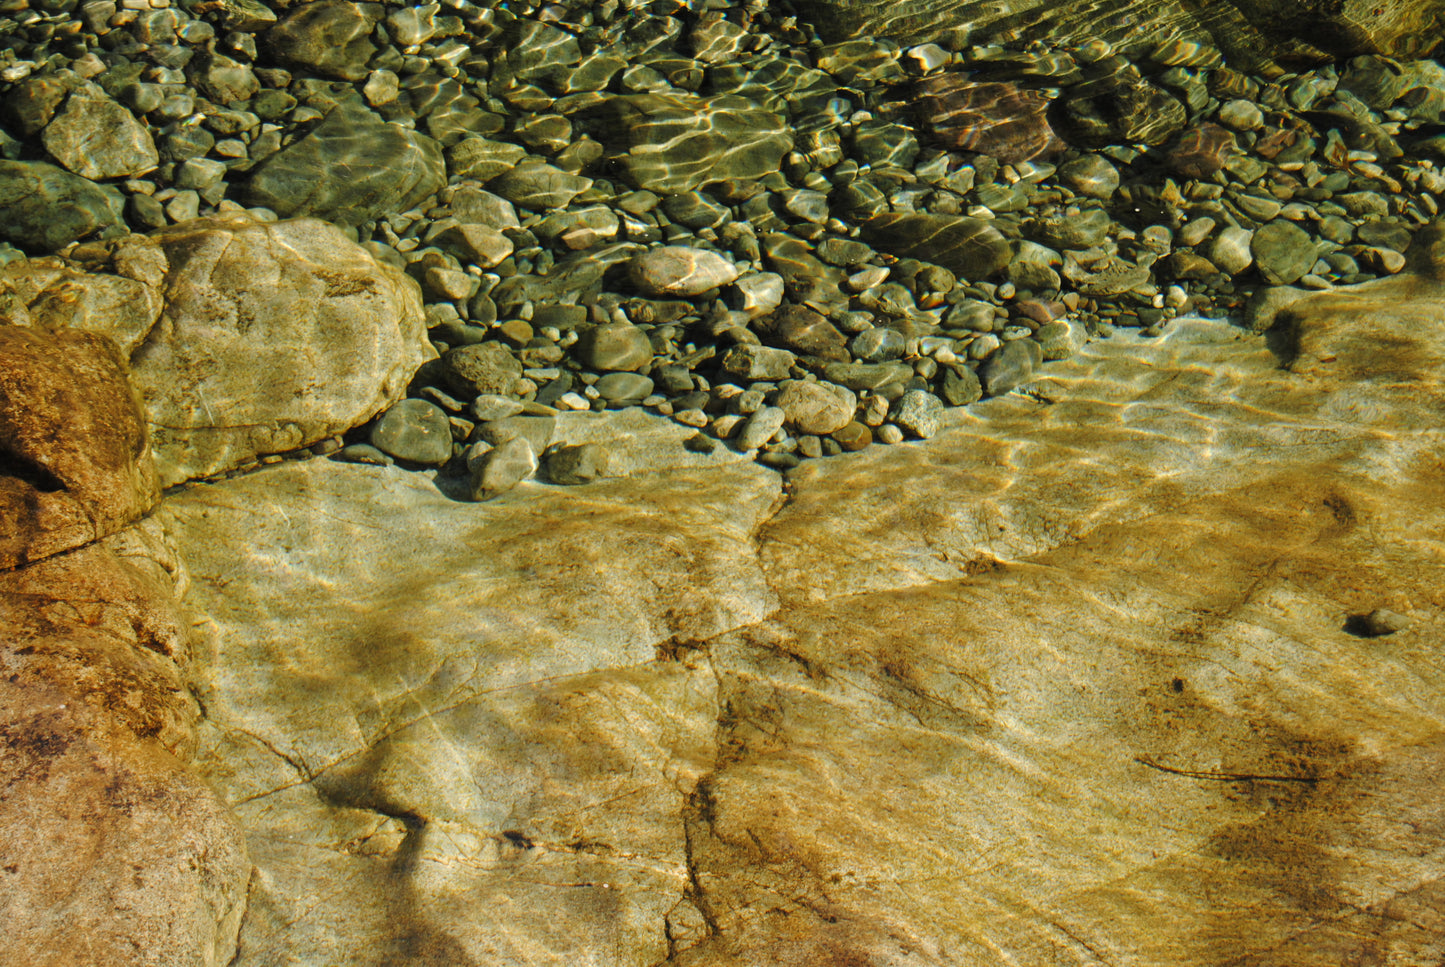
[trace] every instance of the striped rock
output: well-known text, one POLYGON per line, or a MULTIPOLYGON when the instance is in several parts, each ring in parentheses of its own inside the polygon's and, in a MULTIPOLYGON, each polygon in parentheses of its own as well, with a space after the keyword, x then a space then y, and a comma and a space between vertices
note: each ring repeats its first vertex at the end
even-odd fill
POLYGON ((862 226, 863 237, 877 248, 897 256, 915 258, 945 267, 966 279, 987 279, 1001 272, 1010 260, 1011 248, 1007 239, 988 221, 965 216, 906 213, 884 213, 868 219, 862 226))
POLYGON ((1041 91, 1021 89, 1012 82, 972 82, 959 73, 946 73, 925 78, 917 84, 915 109, 921 123, 931 130, 935 138, 951 148, 990 155, 1005 163, 1014 163, 1058 154, 1065 146, 1049 125, 1046 114, 1050 101, 1041 91))
POLYGON ((1167 150, 1164 157, 1165 163, 1172 171, 1184 178, 1205 180, 1222 169, 1227 158, 1238 149, 1234 133, 1217 124, 1206 123, 1185 130, 1167 150))

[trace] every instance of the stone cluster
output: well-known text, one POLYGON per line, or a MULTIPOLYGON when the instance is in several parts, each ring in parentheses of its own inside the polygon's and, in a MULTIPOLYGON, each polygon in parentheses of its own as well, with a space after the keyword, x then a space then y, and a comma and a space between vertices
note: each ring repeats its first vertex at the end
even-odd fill
MULTIPOLYGON (((1295 74, 1239 72, 1210 44, 1180 40, 1117 49, 1101 39, 1067 46, 913 45, 882 38, 828 40, 778 4, 694 5, 617 0, 599 4, 372 4, 327 0, 273 9, 240 0, 173 6, 169 0, 13 0, 4 65, 0 182, 0 259, 112 252, 130 231, 168 238, 196 217, 324 218, 420 288, 429 338, 441 357, 415 371, 408 401, 344 441, 343 459, 444 467, 486 496, 535 471, 573 479, 567 457, 550 473, 547 436, 487 427, 498 420, 551 421, 558 412, 640 406, 699 431, 691 446, 738 448, 781 470, 818 456, 934 434, 951 409, 1027 385, 1037 368, 1122 325, 1157 335, 1177 314, 1241 314, 1254 288, 1284 284, 1317 290, 1397 273, 1413 231, 1439 212, 1445 68, 1369 55, 1295 74)), ((249 448, 285 449, 284 433, 249 448)))

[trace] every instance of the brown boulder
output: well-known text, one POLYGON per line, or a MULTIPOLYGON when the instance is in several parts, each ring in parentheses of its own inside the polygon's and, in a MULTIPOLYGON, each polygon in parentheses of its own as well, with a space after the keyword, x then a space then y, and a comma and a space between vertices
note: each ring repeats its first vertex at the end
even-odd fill
POLYGON ((0 325, 0 568, 11 568, 89 543, 114 532, 148 511, 159 497, 159 488, 147 441, 146 419, 126 377, 126 363, 111 339, 97 333, 63 329, 52 331, 0 325))

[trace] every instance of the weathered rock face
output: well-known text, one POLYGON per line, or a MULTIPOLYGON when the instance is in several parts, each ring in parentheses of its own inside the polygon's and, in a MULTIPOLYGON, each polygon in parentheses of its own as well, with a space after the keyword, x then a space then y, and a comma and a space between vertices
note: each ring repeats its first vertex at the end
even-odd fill
POLYGON ((0 569, 10 568, 84 545, 112 533, 148 511, 159 497, 158 481, 149 449, 145 416, 127 380, 126 362, 114 343, 103 335, 77 330, 47 330, 6 325, 0 317, 0 569))
POLYGON ((1146 48, 1177 38, 1215 43, 1241 64, 1257 64, 1267 60, 1320 62, 1349 54, 1378 53, 1409 57, 1424 54, 1438 42, 1445 5, 1438 0, 1177 0, 1101 3, 1096 0, 962 0, 802 0, 797 7, 833 41, 856 36, 889 36, 908 44, 947 40, 957 43, 1046 39, 1058 44, 1083 43, 1096 38, 1132 49, 1146 48))
MULTIPOLYGON (((376 260, 332 226, 308 218, 269 224, 235 216, 196 220, 127 242, 163 259, 164 310, 154 328, 132 356, 132 378, 147 405, 161 481, 166 485, 232 468, 264 454, 295 449, 359 425, 399 398, 418 365, 435 354, 425 339, 419 294, 415 283, 398 270, 376 260)), ((139 262, 143 252, 124 250, 124 257, 139 262)))
POLYGON ((197 575, 188 602, 204 619, 204 768, 238 807, 259 869, 237 965, 422 957, 445 962, 673 964, 1249 963, 1324 966, 1366 957, 1429 964, 1441 956, 1445 822, 1437 781, 1445 681, 1434 648, 1445 622, 1442 433, 1445 285, 1416 277, 1303 299, 1281 310, 1296 334, 1291 373, 1258 337, 1220 323, 1176 323, 1160 341, 1117 336, 1033 376, 1033 392, 986 401, 931 441, 804 464, 787 485, 750 465, 561 489, 527 484, 483 508, 446 503, 429 484, 391 469, 288 464, 177 496, 160 512, 197 575), (1398 612, 1387 635, 1366 614, 1398 612))
POLYGON ((21 967, 66 967, 96 964, 181 966, 225 964, 233 953, 251 869, 243 838, 216 794, 184 764, 194 747, 198 709, 185 687, 182 669, 189 657, 186 624, 174 607, 175 580, 183 573, 155 527, 146 523, 65 555, 0 574, 0 825, 0 863, 6 879, 0 906, 8 931, 6 962, 21 967))

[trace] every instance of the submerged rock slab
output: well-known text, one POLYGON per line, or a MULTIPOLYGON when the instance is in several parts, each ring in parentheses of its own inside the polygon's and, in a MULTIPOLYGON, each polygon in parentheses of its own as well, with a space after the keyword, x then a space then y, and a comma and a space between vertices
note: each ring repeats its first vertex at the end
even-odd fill
POLYGON ((530 485, 485 507, 447 503, 422 480, 393 469, 297 464, 183 492, 160 512, 197 575, 188 602, 203 619, 204 770, 237 806, 259 868, 236 964, 325 964, 360 956, 487 962, 725 965, 1039 963, 1334 965, 1367 956, 1424 964, 1441 957, 1445 816, 1435 773, 1445 745, 1445 674, 1434 652, 1445 621, 1444 431, 1437 361, 1445 348, 1445 285, 1414 277, 1306 298, 1283 309, 1295 333, 1290 372, 1261 337, 1221 323, 1178 323, 1162 341, 1122 336, 1089 346, 924 442, 809 463, 788 477, 786 502, 757 467, 670 471, 564 489, 530 485), (1400 616, 1385 627, 1364 617, 1383 608, 1400 616))

